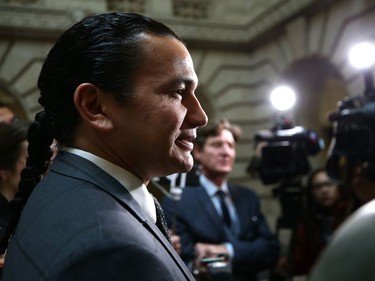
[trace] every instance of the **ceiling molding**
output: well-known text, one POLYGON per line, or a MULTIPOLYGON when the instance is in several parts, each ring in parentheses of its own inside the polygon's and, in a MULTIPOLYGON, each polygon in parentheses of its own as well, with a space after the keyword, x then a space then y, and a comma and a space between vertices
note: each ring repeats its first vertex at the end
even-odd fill
POLYGON ((229 44, 234 43, 243 43, 248 42, 281 23, 305 9, 313 4, 318 2, 318 0, 289 0, 278 3, 266 10, 260 15, 250 20, 248 23, 240 25, 230 24, 206 23, 202 21, 182 20, 163 20, 163 22, 171 27, 186 40, 212 41, 219 42, 221 41, 229 44))
MULTIPOLYGON (((253 41, 299 13, 305 10, 314 4, 319 2, 319 0, 286 0, 280 2, 266 10, 260 15, 252 19, 246 24, 238 25, 232 24, 205 22, 201 20, 193 20, 176 18, 172 19, 168 19, 156 18, 171 27, 185 41, 191 46, 200 45, 231 48, 249 45, 253 41)), ((64 30, 82 18, 95 12, 83 9, 79 10, 69 11, 49 9, 37 6, 16 6, 0 4, 0 36, 8 38, 39 39, 50 39, 58 37, 64 30)))

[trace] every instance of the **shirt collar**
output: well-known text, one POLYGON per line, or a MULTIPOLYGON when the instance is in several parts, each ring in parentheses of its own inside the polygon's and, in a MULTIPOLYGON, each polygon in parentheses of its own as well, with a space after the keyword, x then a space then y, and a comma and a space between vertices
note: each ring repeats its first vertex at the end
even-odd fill
POLYGON ((216 192, 220 189, 226 193, 227 194, 229 194, 228 191, 227 181, 224 182, 221 187, 219 187, 206 177, 204 175, 200 175, 199 181, 210 197, 211 197, 215 196, 216 192))
POLYGON ((147 188, 140 179, 133 174, 126 170, 110 162, 109 161, 91 153, 77 148, 66 147, 61 150, 63 150, 82 157, 86 159, 95 164, 118 181, 125 187, 151 219, 155 224, 156 220, 156 211, 153 198, 149 192, 147 188))

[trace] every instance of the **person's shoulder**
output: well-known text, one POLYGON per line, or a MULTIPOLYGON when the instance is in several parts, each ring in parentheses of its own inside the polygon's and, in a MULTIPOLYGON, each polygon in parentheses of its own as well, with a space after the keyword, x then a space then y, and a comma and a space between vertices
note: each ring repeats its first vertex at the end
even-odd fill
POLYGON ((243 185, 233 184, 228 184, 228 189, 229 187, 230 191, 242 194, 246 194, 254 196, 257 196, 257 193, 251 188, 243 185))
POLYGON ((373 280, 375 277, 375 272, 373 269, 373 261, 375 258, 375 245, 373 242, 373 234, 375 231, 375 224, 373 223, 375 215, 375 201, 371 201, 359 209, 348 218, 339 228, 335 233, 333 238, 323 253, 318 264, 313 271, 311 277, 311 281, 326 280, 373 280))
POLYGON ((340 235, 345 235, 349 236, 360 232, 364 232, 368 231, 375 232, 375 224, 371 222, 373 222, 375 218, 375 200, 372 200, 358 209, 350 216, 348 218, 344 223, 340 230, 343 233, 340 235))
POLYGON ((361 224, 361 221, 370 219, 374 217, 375 215, 375 200, 373 200, 369 202, 360 207, 348 218, 347 223, 350 223, 361 224))
MULTIPOLYGON (((176 200, 180 202, 180 203, 191 197, 196 195, 197 193, 202 192, 200 191, 204 189, 200 186, 186 186, 180 189, 181 194, 179 200, 176 200)), ((162 201, 162 205, 166 204, 170 204, 170 203, 175 201, 175 200, 168 196, 165 196, 163 200, 162 201)))
POLYGON ((186 186, 182 189, 182 193, 185 194, 194 194, 198 192, 201 192, 203 189, 203 187, 199 185, 195 186, 186 186))

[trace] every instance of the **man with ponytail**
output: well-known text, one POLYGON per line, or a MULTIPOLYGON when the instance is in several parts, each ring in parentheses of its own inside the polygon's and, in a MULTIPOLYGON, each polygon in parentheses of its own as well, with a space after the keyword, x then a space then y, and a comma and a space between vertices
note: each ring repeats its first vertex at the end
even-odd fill
POLYGON ((0 245, 2 252, 6 251, 3 275, 3 281, 70 280, 89 281, 102 280, 161 280, 170 281, 193 280, 192 276, 170 243, 163 216, 158 204, 146 187, 151 178, 189 171, 194 163, 191 153, 197 128, 206 124, 207 117, 195 95, 198 81, 190 54, 185 46, 175 33, 163 24, 141 15, 129 13, 106 13, 87 17, 64 32, 49 53, 43 65, 38 82, 40 93, 39 102, 43 108, 30 127, 28 135, 29 155, 25 168, 22 172, 19 190, 11 204, 11 219, 5 235, 0 245), (52 154, 51 146, 55 142, 60 149, 50 166, 52 154))

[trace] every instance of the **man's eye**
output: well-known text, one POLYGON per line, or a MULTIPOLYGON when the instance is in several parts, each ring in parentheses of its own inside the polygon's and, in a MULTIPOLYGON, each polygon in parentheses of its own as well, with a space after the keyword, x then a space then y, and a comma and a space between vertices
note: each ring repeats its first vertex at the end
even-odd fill
POLYGON ((181 90, 177 90, 176 93, 181 96, 183 96, 184 92, 184 90, 180 89, 181 90))
POLYGON ((173 95, 173 97, 181 99, 183 98, 185 93, 183 89, 179 90, 174 91, 172 95, 173 95))
POLYGON ((212 143, 212 146, 217 148, 222 146, 222 144, 218 142, 214 142, 216 143, 212 143))

